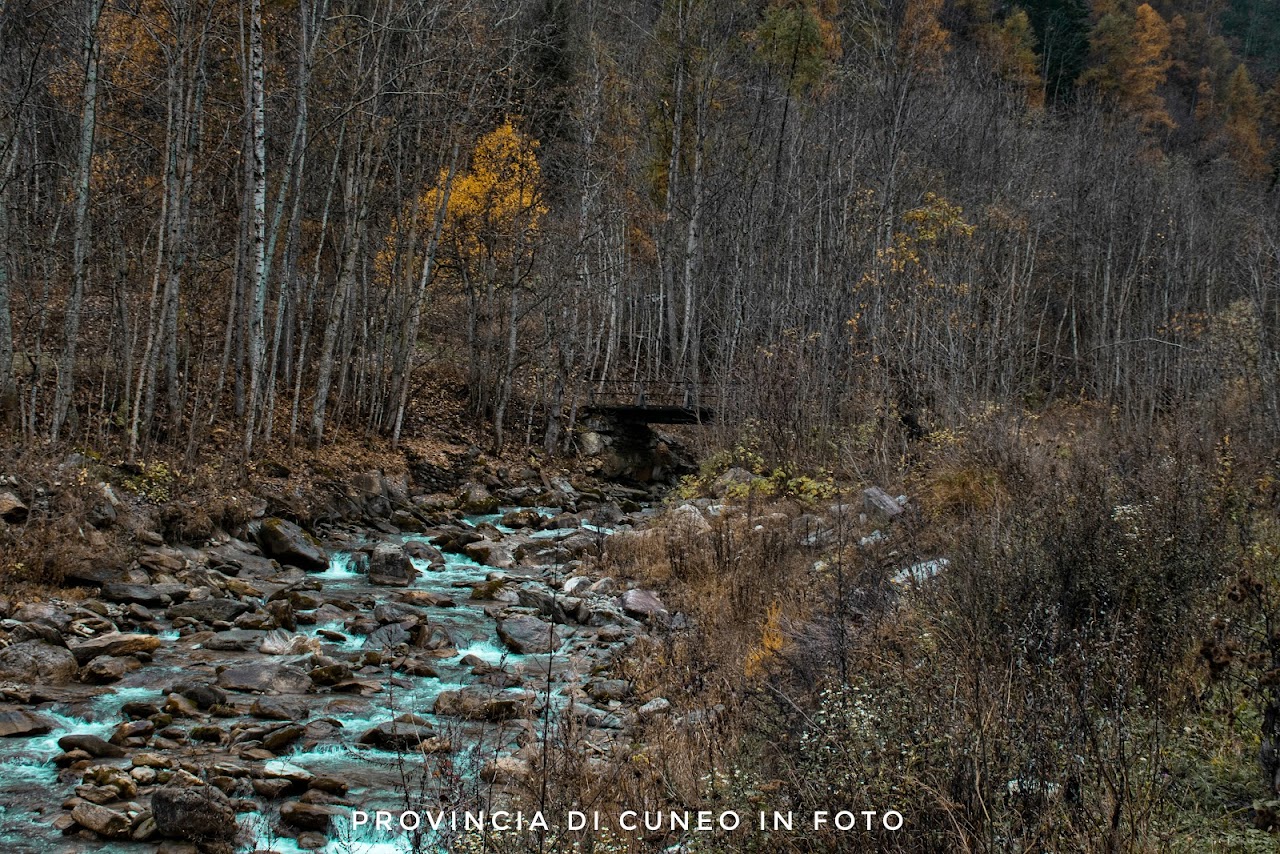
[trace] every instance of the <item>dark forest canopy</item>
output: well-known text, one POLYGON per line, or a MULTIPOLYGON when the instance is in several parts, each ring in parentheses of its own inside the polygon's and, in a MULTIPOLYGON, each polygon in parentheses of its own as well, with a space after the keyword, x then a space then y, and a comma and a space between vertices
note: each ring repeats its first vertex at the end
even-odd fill
POLYGON ((902 2, 659 0, 446 0, 431 2, 73 0, 54 4, 11 0, 0 6, 0 390, 11 424, 23 433, 143 451, 162 442, 196 448, 212 429, 233 427, 245 447, 281 436, 320 441, 336 421, 398 439, 424 370, 467 382, 472 411, 494 423, 496 444, 516 433, 555 450, 568 442, 576 401, 602 380, 674 380, 715 398, 735 425, 757 423, 775 452, 807 455, 869 425, 944 427, 980 405, 1039 407, 1060 399, 1100 401, 1136 425, 1182 405, 1235 406, 1248 430, 1280 433, 1275 335, 1280 332, 1280 215, 1276 185, 1280 130, 1280 8, 1274 0, 1133 3, 1129 0, 909 0, 902 2))

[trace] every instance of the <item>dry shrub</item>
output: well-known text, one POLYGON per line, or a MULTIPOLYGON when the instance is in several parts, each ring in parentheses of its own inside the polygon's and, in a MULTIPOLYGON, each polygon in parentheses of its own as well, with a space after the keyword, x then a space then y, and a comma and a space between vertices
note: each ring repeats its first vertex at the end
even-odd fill
MULTIPOLYGON (((971 425, 963 439, 923 458, 914 472, 924 513, 898 521, 881 544, 854 545, 867 532, 852 522, 816 550, 802 548, 801 506, 741 507, 698 535, 674 527, 612 540, 603 570, 660 587, 669 605, 690 615, 694 629, 673 633, 627 657, 620 669, 646 698, 660 694, 716 723, 704 741, 678 726, 650 725, 641 732, 642 753, 661 773, 629 774, 616 783, 632 804, 732 807, 778 809, 900 809, 910 832, 861 832, 857 844, 880 851, 1152 851, 1171 809, 1165 758, 1196 672, 1197 627, 1221 581, 1231 533, 1216 498, 1218 474, 1212 440, 1173 427, 1143 442, 1126 433, 1087 429, 1085 414, 1071 412, 1047 429, 1011 429, 997 418, 971 425), (951 561, 939 577, 909 589, 888 579, 915 561, 944 555, 951 561)), ((847 850, 849 835, 812 831, 760 836, 772 850, 847 850)))

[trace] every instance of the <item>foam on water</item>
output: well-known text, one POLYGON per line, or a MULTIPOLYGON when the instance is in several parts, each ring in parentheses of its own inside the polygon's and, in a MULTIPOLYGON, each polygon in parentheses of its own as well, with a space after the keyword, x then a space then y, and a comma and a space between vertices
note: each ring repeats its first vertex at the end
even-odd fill
MULTIPOLYGON (((350 815, 335 816, 332 822, 331 839, 324 848, 315 850, 311 854, 409 854, 416 851, 425 854, 435 854, 446 850, 442 843, 427 844, 415 850, 411 835, 404 833, 391 834, 384 831, 372 831, 364 827, 352 829, 350 815)), ((253 814, 241 820, 253 842, 249 849, 271 850, 280 854, 307 854, 292 838, 274 836, 266 827, 262 815, 253 814)))
POLYGON ((512 663, 517 663, 526 657, 512 652, 490 637, 485 637, 464 647, 460 647, 456 656, 447 661, 459 661, 468 655, 472 655, 489 664, 512 663))
POLYGON ((55 725, 48 734, 25 738, 6 739, 5 754, 0 760, 0 792, 15 792, 31 786, 47 787, 57 784, 58 770, 51 761, 63 752, 58 745, 58 739, 71 734, 88 734, 106 737, 116 724, 108 719, 94 720, 50 710, 37 713, 55 725))
POLYGON ((336 551, 331 554, 328 567, 324 572, 315 573, 310 577, 325 581, 353 581, 361 576, 355 569, 355 561, 353 552, 343 551, 336 551))

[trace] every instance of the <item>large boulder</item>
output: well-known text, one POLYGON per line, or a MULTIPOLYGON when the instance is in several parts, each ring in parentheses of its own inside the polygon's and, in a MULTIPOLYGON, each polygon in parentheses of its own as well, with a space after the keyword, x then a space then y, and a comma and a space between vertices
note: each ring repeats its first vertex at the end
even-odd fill
POLYGON ((395 622, 381 627, 368 635, 362 645, 363 649, 377 650, 382 649, 390 649, 410 641, 411 636, 408 630, 395 622))
POLYGON ((118 681, 124 677, 129 670, 130 662, 137 663, 133 659, 119 658, 108 656, 98 656, 83 667, 80 675, 81 681, 93 684, 106 684, 118 681))
POLYGON ((67 753, 76 750, 81 750, 96 758, 119 758, 126 755, 126 751, 121 747, 92 734, 70 734, 58 739, 58 747, 67 753))
POLYGON ((0 708, 0 738, 7 737, 23 737, 47 734, 52 731, 53 725, 49 720, 28 710, 11 707, 0 708))
POLYGON ((521 588, 517 590, 519 604, 523 607, 534 609, 541 615, 557 623, 566 623, 570 620, 565 609, 565 605, 553 593, 542 587, 532 586, 521 588))
POLYGON ((51 685, 65 684, 75 679, 79 666, 73 654, 65 648, 34 640, 15 644, 0 651, 0 679, 7 679, 25 683, 41 683, 51 685))
POLYGON ((551 652, 560 646, 560 639, 556 634, 553 626, 536 617, 528 615, 513 615, 499 621, 497 625, 497 634, 512 652, 519 654, 542 654, 551 652))
POLYGON ((620 602, 625 613, 638 619, 665 618, 668 612, 656 593, 641 589, 632 589, 623 593, 620 602))
POLYGON ((442 742, 431 740, 439 738, 437 732, 426 719, 411 714, 402 714, 393 720, 382 723, 365 732, 359 739, 359 743, 387 750, 395 751, 442 746, 442 742))
POLYGON ((26 623, 38 623, 53 627, 60 632, 67 630, 73 621, 72 617, 63 609, 54 604, 42 602, 38 603, 27 603, 17 608, 11 616, 14 621, 26 623))
POLYGON ((305 701, 301 699, 281 697, 263 696, 254 701, 249 713, 254 717, 265 720, 274 720, 295 721, 307 718, 309 709, 305 701))
POLYGON ((403 550, 405 554, 415 559, 427 562, 434 567, 444 565, 445 559, 439 549, 427 542, 420 540, 412 540, 405 543, 403 550))
POLYGON ((243 629, 234 629, 215 633, 202 644, 205 649, 219 651, 247 651, 256 650, 267 633, 261 630, 243 629))
POLYGON ((166 616, 171 620, 181 617, 187 617, 203 622, 231 622, 250 607, 237 599, 215 597, 201 600, 183 602, 167 609, 166 616))
POLYGON ((133 824, 126 814, 107 807, 92 803, 86 800, 77 804, 71 811, 71 817, 77 824, 90 830, 104 838, 118 838, 127 836, 133 824))
POLYGON ((222 792, 211 786, 182 787, 166 786, 156 790, 152 799, 152 810, 158 834, 165 837, 198 841, 224 841, 234 839, 238 832, 234 809, 228 799, 222 792))
POLYGON ((533 695, 527 692, 514 692, 478 685, 472 685, 461 689, 441 692, 436 699, 433 710, 433 714, 449 716, 475 721, 499 722, 524 717, 532 705, 533 695))
POLYGON ((102 597, 109 601, 121 603, 136 603, 144 605, 166 605, 184 600, 190 592, 188 585, 176 583, 138 584, 119 582, 112 582, 103 585, 102 597))
POLYGON ((466 555, 481 564, 500 569, 510 569, 515 566, 515 560, 510 546, 502 543, 487 539, 482 539, 463 546, 461 550, 466 555))
POLYGON ((380 543, 374 549, 369 559, 368 579, 371 584, 383 586, 406 587, 417 577, 418 572, 411 559, 400 546, 393 543, 380 543))
POLYGON ((871 487, 864 490, 862 494, 864 509, 869 513, 877 516, 885 520, 891 520, 896 518, 904 512, 902 504, 895 498, 878 487, 871 487))
POLYGON ((261 523, 258 534, 258 542, 264 552, 284 564, 293 565, 305 570, 323 571, 328 568, 329 559, 327 553, 317 540, 294 523, 272 516, 261 523))
POLYGON ((0 519, 10 523, 20 523, 26 520, 29 511, 27 506, 13 491, 2 491, 0 495, 0 519))
POLYGON ((464 513, 473 515, 493 513, 499 507, 499 499, 491 494, 486 487, 477 483, 471 483, 465 487, 458 500, 458 506, 464 513))
POLYGON ((312 685, 311 679, 305 671, 291 665, 254 663, 228 667, 218 675, 218 686, 224 689, 249 693, 278 694, 306 694, 312 685))
POLYGON ((321 831, 328 831, 331 819, 343 814, 342 810, 337 807, 321 804, 316 804, 299 801, 291 801, 282 805, 280 809, 280 816, 284 823, 291 826, 302 830, 321 831))
POLYGON ((101 655, 114 656, 122 656, 153 652, 160 647, 161 642, 158 636, 136 633, 111 632, 79 642, 70 644, 70 650, 79 664, 84 665, 101 655))

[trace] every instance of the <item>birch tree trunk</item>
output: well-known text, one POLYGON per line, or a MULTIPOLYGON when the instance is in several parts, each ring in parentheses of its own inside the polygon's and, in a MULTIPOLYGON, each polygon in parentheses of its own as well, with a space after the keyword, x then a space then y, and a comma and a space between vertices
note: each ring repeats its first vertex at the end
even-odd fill
POLYGON ((265 351, 264 324, 266 293, 266 184, 264 71, 261 0, 250 0, 250 20, 249 25, 251 94, 252 152, 252 208, 251 247, 252 276, 250 290, 247 346, 249 386, 245 420, 244 452, 247 459, 251 455, 261 400, 260 388, 265 351))

